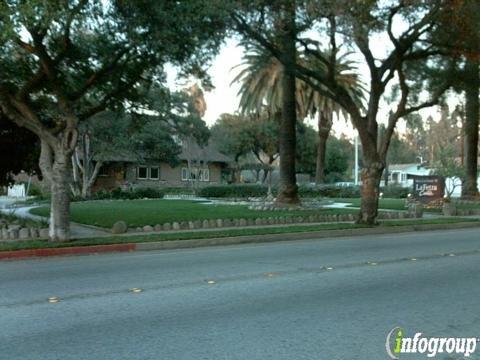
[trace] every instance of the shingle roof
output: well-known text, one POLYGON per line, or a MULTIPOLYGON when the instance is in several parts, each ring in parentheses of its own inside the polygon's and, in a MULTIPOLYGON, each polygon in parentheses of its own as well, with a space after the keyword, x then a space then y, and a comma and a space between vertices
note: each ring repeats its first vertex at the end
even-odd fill
POLYGON ((417 163, 410 163, 408 164, 392 164, 388 166, 389 171, 395 170, 399 170, 401 171, 406 170, 413 167, 425 167, 417 163))
POLYGON ((110 162, 138 162, 140 159, 138 155, 132 152, 128 152, 124 151, 122 152, 118 152, 110 154, 107 154, 95 155, 94 158, 95 161, 110 162))
MULTIPOLYGON (((183 143, 181 153, 177 156, 180 160, 203 161, 210 162, 229 163, 234 162, 232 158, 221 153, 214 144, 209 144, 203 147, 199 146, 196 142, 191 141, 183 143)), ((149 158, 148 153, 141 156, 135 153, 125 151, 109 154, 104 154, 94 157, 94 161, 113 162, 129 162, 131 163, 142 162, 142 158, 149 158)))
POLYGON ((230 157, 221 153, 214 144, 210 143, 203 147, 199 146, 196 142, 185 142, 182 146, 182 150, 179 156, 179 159, 184 160, 201 161, 214 162, 229 163, 234 160, 230 157))

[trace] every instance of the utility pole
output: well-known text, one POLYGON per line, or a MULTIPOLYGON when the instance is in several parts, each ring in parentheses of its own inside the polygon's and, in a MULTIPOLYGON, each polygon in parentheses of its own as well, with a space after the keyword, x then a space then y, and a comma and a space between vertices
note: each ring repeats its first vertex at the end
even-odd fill
POLYGON ((358 134, 356 134, 355 137, 355 178, 355 185, 358 185, 359 183, 359 178, 358 174, 359 170, 359 147, 358 134))

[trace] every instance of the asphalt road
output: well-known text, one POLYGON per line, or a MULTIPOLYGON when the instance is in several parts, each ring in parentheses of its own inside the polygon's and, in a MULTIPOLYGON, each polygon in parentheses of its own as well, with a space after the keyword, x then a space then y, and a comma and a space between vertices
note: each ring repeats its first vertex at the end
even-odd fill
MULTIPOLYGON (((397 326, 403 327, 408 336, 420 331, 427 336, 456 337, 480 337, 480 230, 470 229, 310 241, 303 241, 171 251, 56 258, 0 262, 0 360, 63 359, 159 359, 174 360, 178 359, 307 360, 387 359, 385 341, 388 331, 397 326), (46 300, 54 295, 61 299, 57 304, 46 300), (131 292, 131 288, 141 288, 142 292, 131 292)), ((441 354, 437 359, 460 359, 462 356, 441 354)), ((427 359, 424 355, 401 355, 406 359, 427 359)), ((480 359, 480 347, 469 359, 480 359)))

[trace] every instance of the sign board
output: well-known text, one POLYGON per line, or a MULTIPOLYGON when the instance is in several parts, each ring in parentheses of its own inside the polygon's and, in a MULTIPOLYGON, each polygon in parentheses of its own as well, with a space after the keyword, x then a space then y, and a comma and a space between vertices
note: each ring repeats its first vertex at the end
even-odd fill
POLYGON ((445 179, 440 176, 430 175, 428 176, 413 175, 409 176, 414 179, 414 197, 419 200, 423 202, 428 202, 432 200, 442 199, 444 197, 445 189, 445 179))

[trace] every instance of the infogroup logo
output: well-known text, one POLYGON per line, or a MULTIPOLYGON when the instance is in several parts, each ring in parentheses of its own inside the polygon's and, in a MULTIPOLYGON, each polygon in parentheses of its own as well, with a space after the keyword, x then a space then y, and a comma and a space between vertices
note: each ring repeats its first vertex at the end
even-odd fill
POLYGON ((412 337, 406 337, 404 329, 395 326, 388 334, 386 340, 386 349, 387 353, 391 359, 400 359, 400 354, 422 354, 429 358, 433 358, 440 354, 460 354, 467 358, 475 352, 478 340, 476 337, 469 338, 439 337, 423 337, 422 333, 418 332, 412 337))

